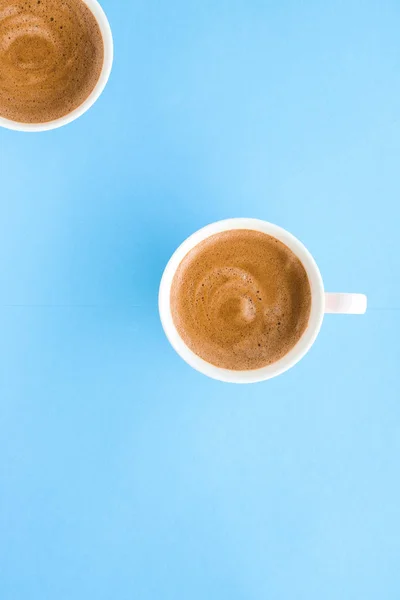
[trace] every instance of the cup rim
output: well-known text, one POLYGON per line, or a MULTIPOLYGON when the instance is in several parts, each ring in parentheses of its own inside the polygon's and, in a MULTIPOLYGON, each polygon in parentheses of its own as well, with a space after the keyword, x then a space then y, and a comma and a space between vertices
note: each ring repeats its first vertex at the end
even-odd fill
POLYGON ((325 299, 323 280, 316 262, 305 246, 293 235, 281 227, 263 220, 248 218, 233 218, 212 223, 195 232, 182 243, 172 255, 165 269, 161 280, 159 292, 159 311, 161 323, 167 338, 174 349, 183 360, 193 368, 206 376, 220 381, 240 384, 261 382, 277 376, 285 372, 291 368, 305 356, 315 342, 321 327, 324 315, 325 299), (237 371, 221 368, 209 363, 197 355, 188 347, 180 336, 174 324, 171 311, 170 296, 172 282, 176 271, 181 262, 188 252, 202 241, 212 235, 234 229, 247 229, 259 231, 269 234, 286 244, 296 255, 301 261, 308 275, 312 296, 310 318, 306 329, 299 341, 286 355, 271 365, 253 370, 237 371))
POLYGON ((43 123, 30 123, 20 122, 5 118, 0 116, 0 127, 15 131, 28 132, 41 132, 56 129, 73 122, 89 110, 98 99, 102 93, 108 81, 112 69, 114 54, 114 46, 111 28, 107 17, 103 9, 97 0, 81 0, 86 4, 93 14, 99 26, 102 35, 104 47, 104 57, 102 69, 98 81, 90 94, 81 105, 66 115, 57 119, 43 123))

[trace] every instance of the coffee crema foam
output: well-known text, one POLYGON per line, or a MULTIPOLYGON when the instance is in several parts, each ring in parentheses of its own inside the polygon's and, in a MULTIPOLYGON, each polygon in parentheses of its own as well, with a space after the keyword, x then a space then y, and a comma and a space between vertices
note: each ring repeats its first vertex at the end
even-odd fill
POLYGON ((93 14, 82 0, 0 0, 0 116, 22 123, 45 123, 65 116, 80 106, 90 95, 99 79, 104 61, 104 44, 99 26, 93 14))
POLYGON ((311 289, 307 274, 301 262, 289 248, 274 237, 257 231, 241 229, 227 231, 211 236, 192 249, 181 262, 173 279, 171 290, 171 312, 176 329, 185 343, 194 353, 215 366, 233 370, 253 370, 272 364, 287 354, 301 338, 308 324, 311 308, 311 289))

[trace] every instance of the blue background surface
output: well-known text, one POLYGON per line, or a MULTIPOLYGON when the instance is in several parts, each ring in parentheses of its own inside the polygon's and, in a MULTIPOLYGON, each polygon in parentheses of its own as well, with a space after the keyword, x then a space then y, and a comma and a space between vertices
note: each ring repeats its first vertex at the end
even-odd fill
POLYGON ((0 600, 225 600, 354 600, 399 600, 400 492, 399 276, 400 50, 398 1, 342 0, 326 1, 207 0, 131 1, 103 0, 115 36, 116 58, 110 83, 98 103, 81 120, 55 132, 30 135, 0 130, 1 201, 0 218, 0 600), (157 317, 157 290, 165 262, 183 239, 206 223, 233 216, 263 217, 288 229, 303 241, 318 261, 328 291, 366 292, 371 306, 366 317, 327 317, 315 346, 300 364, 280 378, 255 386, 237 387, 212 381, 191 370, 168 346, 157 317))

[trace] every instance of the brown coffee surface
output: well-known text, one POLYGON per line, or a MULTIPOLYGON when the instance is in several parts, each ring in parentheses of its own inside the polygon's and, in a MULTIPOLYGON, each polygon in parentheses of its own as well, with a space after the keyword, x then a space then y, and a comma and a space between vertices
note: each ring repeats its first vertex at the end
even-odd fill
POLYGON ((273 237, 257 231, 241 229, 228 231, 211 236, 192 249, 181 262, 173 279, 171 290, 171 308, 173 320, 179 334, 189 348, 206 361, 216 366, 233 370, 248 370, 260 368, 274 363, 288 353, 300 339, 307 327, 311 308, 311 290, 306 271, 301 262, 287 246, 273 237))
POLYGON ((0 116, 19 122, 28 123, 44 123, 65 116, 81 105, 88 97, 93 90, 100 76, 104 58, 104 46, 99 26, 93 14, 82 0, 0 0, 0 116))

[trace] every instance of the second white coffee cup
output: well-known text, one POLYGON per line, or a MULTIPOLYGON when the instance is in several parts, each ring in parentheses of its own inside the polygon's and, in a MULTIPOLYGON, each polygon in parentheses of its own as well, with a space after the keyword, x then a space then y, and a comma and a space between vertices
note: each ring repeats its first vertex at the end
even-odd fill
POLYGON ((196 232, 182 243, 173 255, 167 265, 161 281, 159 293, 159 309, 162 326, 169 341, 178 354, 193 368, 210 377, 224 382, 241 383, 252 383, 266 380, 281 374, 295 365, 310 349, 318 336, 325 313, 348 314, 365 314, 367 306, 367 299, 365 295, 361 294, 326 293, 318 266, 310 253, 300 241, 281 227, 262 220, 243 218, 234 218, 213 223, 196 232), (260 369, 245 371, 235 371, 217 367, 205 361, 190 350, 179 335, 172 319, 170 299, 172 282, 176 271, 182 260, 190 250, 205 239, 215 234, 234 229, 247 229, 259 231, 270 235, 278 239, 291 249, 300 260, 306 270, 311 288, 312 298, 311 312, 307 328, 297 344, 282 358, 276 362, 260 369))
POLYGON ((97 0, 83 0, 90 10, 96 19, 102 35, 104 47, 104 60, 99 80, 90 94, 82 104, 66 115, 55 120, 43 123, 23 123, 11 120, 0 116, 0 126, 8 129, 25 132, 39 132, 53 130, 68 124, 74 121, 90 109, 101 95, 108 81, 112 68, 114 51, 112 34, 109 22, 105 13, 97 0))

